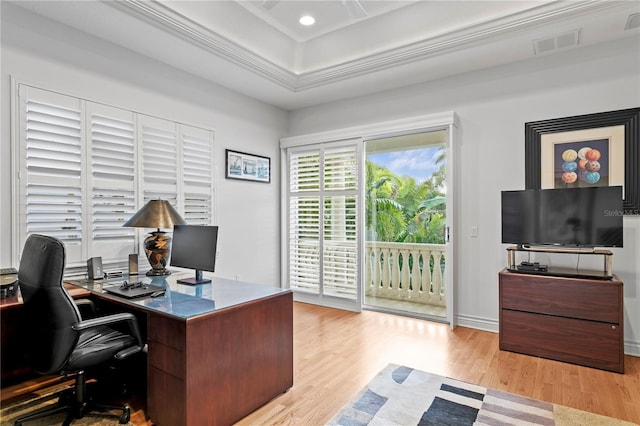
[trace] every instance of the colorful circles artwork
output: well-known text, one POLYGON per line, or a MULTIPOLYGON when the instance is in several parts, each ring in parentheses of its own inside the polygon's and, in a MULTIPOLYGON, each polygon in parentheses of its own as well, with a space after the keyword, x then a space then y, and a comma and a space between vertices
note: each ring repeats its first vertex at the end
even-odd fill
POLYGON ((568 149, 561 153, 564 161, 562 168, 563 172, 562 177, 563 182, 568 184, 573 183, 578 179, 590 184, 596 184, 600 179, 600 175, 599 171, 601 166, 598 160, 601 158, 601 152, 597 149, 593 149, 589 147, 583 147, 577 152, 573 149, 568 149))

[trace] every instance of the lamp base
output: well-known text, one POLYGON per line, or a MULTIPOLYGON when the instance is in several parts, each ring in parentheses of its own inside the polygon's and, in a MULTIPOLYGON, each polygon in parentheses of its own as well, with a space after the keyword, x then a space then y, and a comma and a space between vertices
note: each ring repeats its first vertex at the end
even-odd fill
POLYGON ((171 274, 172 273, 170 270, 166 269, 162 270, 155 269, 151 269, 145 273, 148 276, 167 276, 171 274))
POLYGON ((159 230, 150 233, 144 240, 144 249, 150 265, 152 269, 145 274, 148 276, 164 276, 172 273, 166 269, 169 261, 171 244, 172 237, 159 230))

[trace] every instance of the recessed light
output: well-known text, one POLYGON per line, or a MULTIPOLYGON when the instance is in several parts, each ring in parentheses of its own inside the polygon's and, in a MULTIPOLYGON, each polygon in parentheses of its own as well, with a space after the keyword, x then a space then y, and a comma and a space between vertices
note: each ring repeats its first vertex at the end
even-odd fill
POLYGON ((300 24, 307 26, 313 25, 315 23, 315 19, 312 16, 308 15, 303 15, 299 20, 300 24))

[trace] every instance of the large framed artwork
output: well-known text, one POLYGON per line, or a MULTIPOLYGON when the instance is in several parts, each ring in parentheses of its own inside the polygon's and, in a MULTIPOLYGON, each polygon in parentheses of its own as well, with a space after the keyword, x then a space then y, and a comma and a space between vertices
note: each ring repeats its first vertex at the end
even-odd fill
POLYGON ((225 149, 226 179, 235 179, 260 182, 266 183, 270 183, 271 175, 270 158, 262 156, 239 152, 225 149))
POLYGON ((640 215, 640 107, 621 110, 531 122, 525 123, 525 185, 527 189, 542 189, 621 185, 623 189, 623 206, 625 215, 640 215))

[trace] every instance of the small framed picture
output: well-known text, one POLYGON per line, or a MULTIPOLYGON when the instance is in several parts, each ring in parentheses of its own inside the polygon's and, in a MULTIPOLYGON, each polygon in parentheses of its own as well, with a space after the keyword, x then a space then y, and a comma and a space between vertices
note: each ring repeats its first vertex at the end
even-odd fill
POLYGON ((226 149, 225 151, 226 179, 234 179, 270 183, 271 177, 271 173, 270 158, 268 157, 245 153, 226 149))

